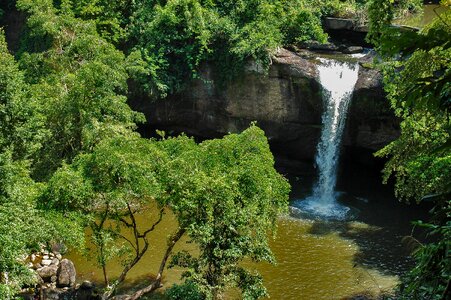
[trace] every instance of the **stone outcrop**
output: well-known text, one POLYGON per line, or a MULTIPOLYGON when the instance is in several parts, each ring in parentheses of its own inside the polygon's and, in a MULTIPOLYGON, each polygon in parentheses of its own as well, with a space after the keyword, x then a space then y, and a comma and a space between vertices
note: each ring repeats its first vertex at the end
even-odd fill
POLYGON ((57 286, 60 287, 71 287, 75 285, 76 275, 76 271, 73 262, 67 259, 62 259, 57 274, 57 286))
POLYGON ((399 121, 394 115, 389 106, 389 102, 384 96, 382 92, 382 75, 377 71, 372 69, 360 68, 359 74, 359 78, 356 84, 352 102, 349 109, 345 133, 343 143, 345 146, 358 147, 374 151, 380 149, 399 136, 399 121))
POLYGON ((59 252, 63 248, 55 246, 50 252, 44 247, 38 252, 33 253, 23 259, 27 263, 30 270, 35 271, 36 281, 36 286, 25 288, 22 292, 21 297, 25 299, 35 299, 35 298, 51 300, 79 300, 98 299, 98 297, 94 297, 95 291, 95 287, 92 283, 86 282, 76 286, 76 271, 73 262, 68 259, 64 259, 59 252))
POLYGON ((53 287, 43 288, 40 294, 44 300, 101 300, 101 295, 100 297, 99 292, 96 288, 95 285, 88 281, 86 281, 81 284, 74 287, 55 288, 53 287))
POLYGON ((52 251, 47 251, 44 247, 41 251, 32 254, 25 258, 25 262, 27 262, 30 269, 36 271, 37 281, 35 286, 24 288, 20 294, 20 299, 27 299, 31 300, 35 299, 56 300, 100 300, 101 298, 99 291, 93 282, 85 281, 80 284, 76 284, 76 272, 75 267, 72 261, 68 259, 63 259, 60 253, 61 247, 52 248, 52 251))
POLYGON ((58 266, 56 265, 51 265, 49 266, 45 266, 40 268, 36 270, 37 274, 42 278, 44 282, 56 282, 56 275, 58 270, 58 266))
POLYGON ((347 30, 359 32, 363 32, 367 33, 368 31, 368 27, 361 24, 360 24, 354 20, 350 19, 342 18, 326 17, 323 21, 323 25, 325 30, 347 30))
MULTIPOLYGON (((281 48, 274 57, 268 74, 262 74, 261 68, 255 64, 249 64, 245 73, 224 86, 215 83, 212 69, 207 66, 203 67, 202 80, 196 80, 184 92, 156 102, 144 101, 131 102, 133 108, 144 112, 151 127, 165 130, 171 133, 183 132, 204 138, 218 137, 228 133, 242 131, 254 120, 265 131, 273 149, 278 153, 297 160, 308 160, 313 159, 320 134, 323 103, 321 96, 321 86, 319 82, 316 65, 318 61, 312 53, 307 51, 296 53, 281 48)), ((348 117, 344 138, 344 146, 363 148, 371 151, 378 150, 398 136, 398 122, 389 109, 389 104, 383 92, 380 74, 376 70, 361 68, 359 79, 356 86, 348 117)))

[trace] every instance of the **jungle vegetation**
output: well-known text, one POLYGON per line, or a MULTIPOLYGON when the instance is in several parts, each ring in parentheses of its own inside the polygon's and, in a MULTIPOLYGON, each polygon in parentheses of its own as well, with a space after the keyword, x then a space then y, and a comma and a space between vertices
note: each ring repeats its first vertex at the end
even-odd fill
MULTIPOLYGON (((450 248, 451 244, 451 118, 451 11, 449 10, 435 18, 433 22, 418 32, 410 30, 401 31, 389 26, 394 15, 392 2, 383 0, 374 0, 370 8, 371 31, 368 38, 373 41, 384 60, 379 67, 383 70, 385 79, 385 88, 395 114, 401 118, 401 136, 375 154, 389 159, 383 171, 385 183, 392 176, 395 180, 395 193, 401 201, 432 201, 436 206, 431 212, 431 222, 418 221, 416 225, 427 229, 436 241, 425 245, 420 243, 415 253, 418 265, 404 278, 400 288, 400 299, 447 299, 451 294, 450 282, 451 274, 450 248)), ((449 1, 442 1, 443 5, 451 6, 449 1)))
MULTIPOLYGON (((449 216, 450 174, 450 44, 449 13, 418 33, 400 33, 387 26, 394 16, 419 9, 420 1, 357 0, 353 1, 323 0, 120 0, 116 1, 64 0, 1 0, 0 5, 0 24, 12 14, 23 17, 24 26, 19 39, 6 40, 4 31, 0 29, 0 237, 0 299, 13 299, 22 286, 33 284, 35 279, 19 258, 45 245, 62 242, 68 246, 82 248, 88 238, 95 246, 96 261, 104 270, 106 287, 102 297, 111 300, 129 271, 137 264, 152 242, 148 236, 170 212, 176 216, 178 227, 161 247, 166 249, 154 281, 130 295, 128 299, 136 299, 159 288, 162 276, 169 264, 185 267, 185 284, 168 289, 168 297, 174 299, 189 294, 195 299, 218 299, 228 288, 237 288, 244 299, 257 299, 267 295, 261 277, 238 264, 244 259, 273 262, 274 258, 268 245, 268 232, 274 232, 276 217, 287 209, 289 186, 286 180, 274 170, 274 161, 264 134, 254 123, 242 133, 199 143, 185 136, 144 139, 135 130, 145 120, 144 116, 128 107, 130 81, 154 101, 184 89, 190 80, 200 77, 200 67, 207 62, 216 66, 223 80, 231 80, 251 58, 266 68, 270 65, 270 56, 278 47, 313 40, 326 43, 327 37, 321 27, 321 16, 352 16, 364 21, 370 19, 372 41, 384 56, 388 94, 397 115, 403 119, 401 137, 377 154, 390 157, 384 174, 396 176, 398 194, 401 198, 421 200, 432 195, 437 204, 437 216, 449 216), (173 247, 182 237, 191 240, 200 249, 197 256, 183 252, 173 254, 173 247), (115 281, 109 279, 105 264, 114 256, 123 260, 124 269, 115 281), (145 229, 136 227, 135 215, 143 211, 148 214, 151 221, 145 229), (133 232, 135 240, 126 240, 118 227, 124 227, 133 232), (84 233, 88 227, 94 233, 87 238, 84 233), (379 13, 383 7, 387 14, 379 13)), ((428 227, 442 236, 440 242, 419 247, 419 264, 406 279, 403 291, 406 295, 431 295, 437 299, 449 291, 449 221, 442 217, 428 227)))

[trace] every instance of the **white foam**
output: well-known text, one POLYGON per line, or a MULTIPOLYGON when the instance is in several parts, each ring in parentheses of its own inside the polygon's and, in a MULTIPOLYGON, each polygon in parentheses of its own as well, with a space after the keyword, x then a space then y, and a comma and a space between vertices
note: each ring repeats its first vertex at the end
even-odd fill
POLYGON ((318 66, 319 79, 323 89, 324 112, 322 118, 323 125, 320 140, 317 147, 317 153, 315 158, 316 164, 319 170, 319 177, 313 189, 313 194, 305 200, 301 207, 317 214, 330 217, 335 215, 339 217, 344 214, 349 210, 339 205, 336 201, 336 194, 335 190, 340 148, 348 108, 354 88, 358 78, 358 64, 352 64, 325 59, 321 59, 322 65, 318 66))

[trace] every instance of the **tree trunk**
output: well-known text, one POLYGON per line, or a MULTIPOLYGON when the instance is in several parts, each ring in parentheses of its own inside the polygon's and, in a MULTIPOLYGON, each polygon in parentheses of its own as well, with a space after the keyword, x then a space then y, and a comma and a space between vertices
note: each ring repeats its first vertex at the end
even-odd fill
MULTIPOLYGON (((174 247, 177 242, 178 242, 185 232, 185 229, 179 229, 176 233, 168 242, 167 249, 163 258, 161 262, 160 267, 155 280, 149 285, 139 290, 131 295, 121 296, 120 300, 136 300, 143 296, 152 292, 163 286, 161 283, 163 273, 168 259, 171 254, 174 247)), ((110 299, 119 299, 119 297, 114 297, 110 299)))

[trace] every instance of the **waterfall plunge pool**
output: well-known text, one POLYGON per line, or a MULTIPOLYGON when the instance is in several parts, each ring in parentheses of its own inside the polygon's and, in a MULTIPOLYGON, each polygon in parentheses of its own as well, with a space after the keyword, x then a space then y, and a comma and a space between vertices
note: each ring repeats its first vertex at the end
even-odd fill
MULTIPOLYGON (((401 204, 394 198, 390 187, 382 186, 379 173, 349 166, 340 170, 337 182, 337 189, 340 195, 339 201, 345 205, 355 207, 360 212, 354 220, 334 221, 319 219, 310 219, 296 215, 287 215, 279 217, 277 237, 269 243, 277 261, 276 265, 264 263, 259 264, 245 263, 261 273, 271 298, 278 300, 340 300, 355 294, 377 294, 391 291, 399 281, 399 276, 405 273, 413 264, 408 249, 401 243, 402 237, 411 234, 410 221, 426 217, 427 208, 401 204)), ((164 244, 167 236, 174 231, 176 224, 174 219, 166 217, 160 225, 161 227, 150 236, 151 248, 140 263, 130 273, 125 284, 125 288, 144 282, 157 270, 164 250, 160 245, 164 244)), ((74 252, 69 257, 76 265, 78 281, 89 280, 102 285, 102 270, 95 266, 95 257, 90 259, 74 252)), ((310 195, 316 178, 313 174, 301 176, 286 174, 293 186, 291 203, 310 195)), ((180 281, 182 269, 175 268, 165 271, 163 282, 165 288, 180 281)), ((113 278, 119 274, 121 267, 118 261, 113 261, 108 264, 108 272, 113 278)), ((195 246, 184 242, 177 246, 176 250, 186 249, 191 252, 196 252, 195 246)), ((142 223, 148 222, 147 213, 139 214, 138 222, 142 223)), ((232 293, 224 299, 237 299, 232 293)), ((162 299, 154 295, 151 299, 162 299)))
MULTIPOLYGON (((322 158, 327 166, 323 169, 325 176, 323 181, 328 184, 323 185, 316 174, 298 176, 287 174, 293 188, 291 196, 291 214, 279 217, 277 237, 269 243, 277 261, 276 265, 264 263, 256 264, 245 262, 247 266, 260 272, 272 299, 280 300, 334 300, 347 299, 354 295, 376 295, 391 291, 399 281, 399 276, 405 273, 413 264, 409 251, 401 242, 402 237, 411 234, 411 221, 426 218, 427 209, 403 204, 394 199, 392 190, 381 185, 380 173, 369 172, 363 168, 338 168, 339 162, 338 157, 340 145, 340 138, 333 140, 324 136, 323 143, 327 153, 318 156, 316 164, 320 167, 322 158), (306 215, 306 207, 311 208, 311 213, 306 215), (328 152, 331 144, 335 150, 328 152)), ((164 219, 157 230, 150 235, 151 247, 142 259, 129 274, 123 288, 127 289, 136 284, 143 284, 158 268, 164 249, 166 239, 176 226, 176 221, 170 217, 164 219)), ((95 266, 95 257, 87 258, 75 252, 69 255, 76 265, 79 281, 90 280, 101 285, 103 276, 102 270, 95 266)), ((164 288, 179 282, 183 269, 166 270, 163 279, 164 288)), ((344 130, 339 126, 345 122, 332 115, 322 117, 332 121, 333 126, 328 130, 336 133, 344 130)), ((119 274, 122 265, 117 261, 111 261, 108 265, 108 274, 113 278, 119 274)), ((196 246, 185 241, 176 246, 175 251, 185 250, 196 253, 196 246)), ((147 213, 143 212, 136 220, 141 224, 149 222, 147 213)), ((351 70, 338 73, 341 78, 354 74, 355 70, 351 70)), ((233 292, 226 295, 225 299, 237 299, 233 292)), ((334 112, 339 111, 340 106, 327 105, 334 112)), ((157 294, 148 299, 161 299, 157 294)), ((338 87, 345 87, 339 83, 338 87)))

